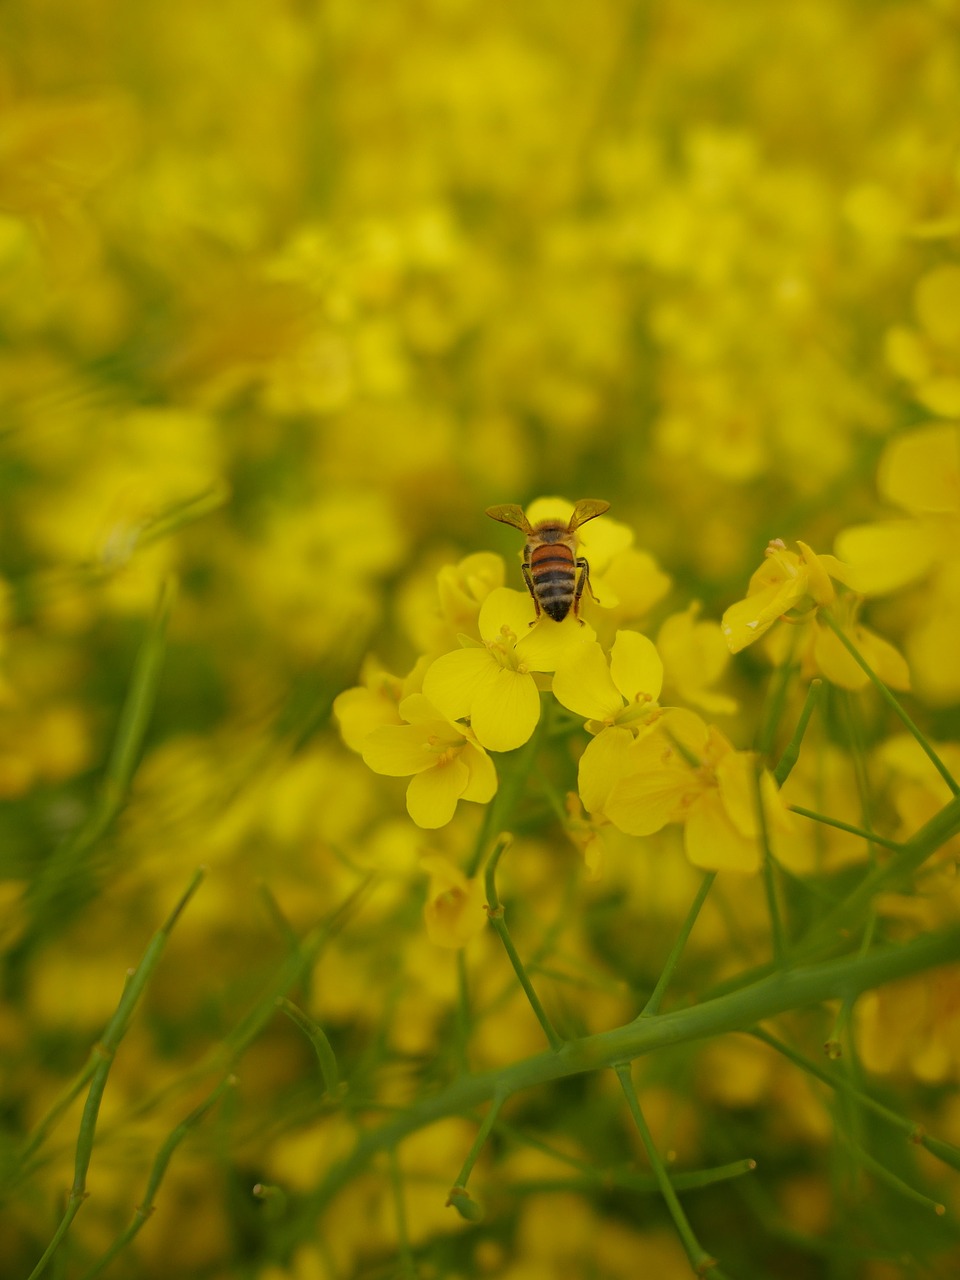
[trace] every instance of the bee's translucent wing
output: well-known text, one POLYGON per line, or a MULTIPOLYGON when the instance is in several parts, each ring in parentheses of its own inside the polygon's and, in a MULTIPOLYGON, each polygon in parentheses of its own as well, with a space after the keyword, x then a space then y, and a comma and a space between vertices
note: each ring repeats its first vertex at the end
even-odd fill
POLYGON ((568 529, 571 533, 580 525, 606 512, 610 508, 610 503, 602 500, 586 499, 577 502, 568 525, 568 529))
POLYGON ((531 534, 533 531, 522 508, 516 504, 504 504, 486 508, 486 514, 495 520, 516 527, 526 534, 531 534))

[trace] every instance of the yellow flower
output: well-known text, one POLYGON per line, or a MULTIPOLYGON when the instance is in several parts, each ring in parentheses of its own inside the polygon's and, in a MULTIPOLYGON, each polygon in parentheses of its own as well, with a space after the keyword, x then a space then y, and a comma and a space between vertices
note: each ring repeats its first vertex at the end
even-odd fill
POLYGON ((454 815, 458 801, 462 799, 485 803, 491 799, 497 788, 496 773, 492 762, 469 729, 452 723, 441 715, 423 694, 412 694, 399 705, 400 725, 386 724, 376 728, 364 738, 362 753, 365 763, 377 773, 393 776, 412 776, 406 792, 407 811, 418 826, 431 829, 446 825, 454 815))
POLYGON ((848 568, 833 556, 816 554, 804 543, 798 541, 799 554, 788 550, 782 540, 774 539, 767 547, 763 564, 751 577, 746 598, 729 607, 724 613, 721 628, 731 652, 738 652, 759 638, 779 619, 785 615, 800 617, 818 607, 832 604, 836 595, 832 578, 850 585, 848 568))
POLYGON ((663 665, 654 645, 645 635, 631 631, 618 631, 611 652, 609 665, 600 645, 595 642, 579 646, 557 669, 553 681, 553 694, 565 707, 587 718, 586 728, 593 734, 613 725, 636 726, 649 720, 658 710, 657 701, 663 680, 663 665))
POLYGON ((482 881, 477 877, 469 879, 448 859, 439 855, 427 855, 421 859, 421 867, 431 876, 424 911, 424 917, 428 938, 437 945, 450 948, 461 948, 482 930, 487 919, 484 909, 484 889, 482 881))
POLYGON ((502 587, 489 593, 481 607, 478 621, 483 647, 470 646, 438 658, 425 673, 423 689, 427 697, 450 721, 468 719, 478 742, 488 750, 509 751, 529 740, 540 717, 540 698, 534 672, 552 672, 567 656, 595 638, 590 626, 581 626, 571 613, 559 624, 544 616, 531 628, 529 596, 502 587))
POLYGON ((712 714, 734 714, 737 709, 737 702, 728 696, 709 689, 723 674, 729 662, 730 655, 720 627, 715 621, 699 621, 701 606, 696 600, 685 611, 673 614, 665 619, 657 635, 657 648, 663 657, 665 681, 681 700, 712 714))
POLYGON ((402 678, 391 675, 371 656, 364 661, 361 671, 362 685, 346 690, 334 699, 333 706, 344 742, 355 752, 362 752, 367 737, 375 729, 385 725, 400 725, 404 723, 399 712, 399 704, 412 693, 419 692, 425 663, 421 659, 408 676, 402 678))
MULTIPOLYGON (((684 848, 691 863, 708 870, 757 871, 761 861, 755 779, 756 759, 752 752, 736 751, 723 734, 691 712, 676 708, 665 712, 654 727, 634 740, 624 728, 607 729, 592 741, 581 758, 579 772, 580 793, 589 812, 606 817, 618 829, 630 835, 649 836, 671 822, 684 824, 684 848)), ((770 773, 763 771, 760 782, 768 833, 789 831, 792 826, 770 773)))

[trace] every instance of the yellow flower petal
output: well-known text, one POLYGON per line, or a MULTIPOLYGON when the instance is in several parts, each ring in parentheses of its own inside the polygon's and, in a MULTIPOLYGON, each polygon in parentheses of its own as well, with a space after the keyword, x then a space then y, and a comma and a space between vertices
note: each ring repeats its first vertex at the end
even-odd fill
POLYGON ((424 910, 424 917, 428 938, 437 945, 455 948, 461 947, 482 930, 487 918, 484 909, 484 889, 480 879, 468 879, 448 860, 438 855, 428 855, 421 860, 421 865, 431 878, 424 910))
POLYGON ((540 698, 532 675, 501 668, 497 672, 492 682, 484 686, 481 695, 474 700, 471 712, 471 727, 479 743, 489 750, 510 751, 524 744, 532 734, 540 717, 540 698))
POLYGON ((411 780, 406 793, 406 804, 409 815, 418 826, 427 829, 434 829, 445 825, 453 818, 457 803, 463 794, 469 779, 469 772, 466 765, 458 758, 436 761, 434 767, 415 775, 411 780))
POLYGON ((628 754, 635 738, 629 730, 615 727, 605 729, 589 742, 580 759, 578 773, 578 790, 585 809, 592 814, 601 815, 605 814, 610 789, 627 767, 628 754))
POLYGON ((663 664, 653 642, 639 632, 622 630, 618 631, 611 651, 610 674, 615 685, 628 703, 639 700, 656 701, 660 695, 663 679, 663 664))
POLYGON ((568 709, 585 718, 611 722, 623 707, 623 699, 613 682, 606 658, 599 644, 594 642, 581 646, 557 668, 552 685, 554 696, 568 709))
POLYGON ((460 759, 467 767, 469 774, 468 782, 463 792, 462 798, 473 802, 486 803, 490 801, 497 790, 498 782, 495 765, 486 752, 476 747, 471 743, 466 743, 460 755, 460 759))
POLYGON ((499 664, 487 649, 471 648, 452 652, 435 660, 425 674, 423 684, 424 694, 443 715, 453 720, 469 716, 476 697, 491 685, 500 669, 499 664))
POLYGON ((685 824, 684 845, 686 855, 691 863, 705 870, 725 870, 747 873, 757 872, 761 864, 760 844, 755 838, 744 836, 734 829, 727 816, 719 792, 712 790, 703 793, 691 807, 685 824))
POLYGON ((755 778, 756 758, 751 752, 730 751, 716 764, 715 771, 720 798, 729 820, 741 835, 753 837, 758 833, 758 822, 756 784, 755 778))
POLYGON ((489 593, 480 609, 478 623, 481 636, 488 642, 502 642, 505 627, 513 636, 515 641, 527 635, 535 618, 535 608, 531 595, 500 586, 489 593))
POLYGON ((721 629, 731 652, 736 653, 751 644, 766 632, 796 601, 799 594, 794 587, 776 583, 731 605, 724 613, 721 622, 721 629))
POLYGON ((912 513, 954 513, 960 510, 960 428, 955 424, 932 424, 897 437, 887 445, 879 463, 877 482, 881 495, 912 513))
POLYGON ((928 524, 913 520, 892 520, 852 526, 842 531, 836 539, 836 551, 850 567, 856 591, 871 595, 883 594, 896 590, 926 575, 936 562, 941 550, 940 541, 934 529, 928 524))
POLYGON ((387 724, 400 724, 396 700, 382 691, 357 686, 340 694, 334 699, 333 710, 339 723, 341 734, 346 745, 355 751, 360 752, 368 735, 375 729, 387 724))
POLYGON ((412 725, 393 726, 387 725, 374 730, 364 740, 362 754, 365 764, 375 772, 390 776, 406 776, 430 769, 437 763, 437 752, 431 749, 420 726, 412 725))
POLYGON ((543 614, 536 626, 521 637, 516 646, 516 658, 530 671, 551 672, 571 658, 577 657, 581 648, 595 641, 595 632, 589 624, 581 624, 571 613, 559 624, 543 614))
POLYGON ((684 820, 686 808, 701 787, 695 772, 683 759, 677 749, 658 731, 636 740, 629 754, 630 772, 613 783, 606 800, 605 814, 614 825, 627 834, 648 835, 659 830, 669 822, 684 820))

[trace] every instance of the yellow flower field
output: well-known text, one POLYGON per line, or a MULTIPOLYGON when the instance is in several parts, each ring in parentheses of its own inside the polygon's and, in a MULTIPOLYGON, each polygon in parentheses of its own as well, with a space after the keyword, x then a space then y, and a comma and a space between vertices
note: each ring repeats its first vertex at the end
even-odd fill
POLYGON ((960 1269, 960 10, 959 0, 671 0, 503 1, 6 0, 0 24, 0 1280, 635 1280, 946 1280, 960 1269))

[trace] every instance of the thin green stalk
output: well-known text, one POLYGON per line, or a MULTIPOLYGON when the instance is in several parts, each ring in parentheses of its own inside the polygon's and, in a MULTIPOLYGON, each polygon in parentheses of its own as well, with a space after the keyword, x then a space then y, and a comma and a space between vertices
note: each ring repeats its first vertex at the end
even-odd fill
POLYGON ((705 874, 682 927, 675 941, 655 987, 638 1018, 650 1017, 658 1013, 664 996, 704 903, 716 878, 717 872, 709 872, 705 874))
POLYGON ((395 1148, 391 1148, 388 1153, 391 1185, 393 1193, 397 1226, 398 1253, 403 1280, 416 1280, 417 1272, 411 1248, 406 1218, 406 1212, 401 1171, 395 1148))
POLYGON ((777 727, 782 717, 791 676, 797 673, 797 667, 794 659, 800 631, 793 627, 790 634, 788 651, 784 661, 774 672, 771 682, 771 692, 767 700, 767 713, 757 741, 756 749, 761 756, 767 757, 772 746, 777 727))
POLYGON ((513 943, 504 919, 504 909, 497 892, 495 877, 496 868, 502 854, 512 844, 512 837, 505 834, 499 837, 485 869, 485 883, 487 899, 487 909, 490 920, 499 937, 519 981, 552 1049, 558 1051, 563 1043, 542 1006, 513 943))
POLYGON ((783 752, 773 774, 778 787, 782 787, 799 758, 800 748, 810 720, 822 693, 823 683, 822 679, 813 679, 810 684, 800 716, 792 738, 783 752))
MULTIPOLYGON (((579 1176, 519 1180, 509 1183, 510 1196, 556 1192, 574 1192, 589 1194, 599 1189, 605 1191, 615 1187, 644 1194, 659 1194, 661 1185, 654 1175, 647 1176, 627 1171, 607 1168, 579 1176)), ((757 1164, 755 1160, 748 1158, 713 1168, 684 1172, 670 1172, 670 1181, 675 1191, 682 1192, 701 1189, 739 1178, 756 1170, 757 1164)))
POLYGON ((169 579, 163 583, 155 612, 136 655, 128 689, 97 798, 89 815, 75 833, 53 852, 40 871, 29 894, 34 921, 43 922, 50 903, 61 893, 88 850, 96 844, 113 822, 122 807, 140 755, 145 734, 155 705, 166 648, 166 632, 175 595, 174 582, 169 579))
POLYGON ((168 1136, 159 1150, 152 1166, 142 1201, 135 1211, 134 1219, 109 1248, 83 1276, 81 1280, 94 1280, 135 1237, 144 1226, 155 1209, 154 1200, 174 1152, 190 1131, 198 1125, 227 1089, 236 1086, 236 1077, 231 1075, 225 1078, 168 1136))
POLYGON ((74 1176, 64 1215, 46 1250, 31 1273, 29 1280, 40 1276, 69 1230, 73 1220, 86 1197, 86 1177, 90 1162, 100 1107, 109 1072, 117 1049, 126 1031, 137 1003, 158 964, 168 938, 177 920, 203 879, 204 870, 199 868, 171 913, 154 935, 136 969, 125 986, 116 1010, 109 1022, 96 1050, 98 1057, 81 1117, 76 1148, 74 1176))
POLYGON ((960 797, 954 797, 910 839, 899 846, 894 855, 886 864, 877 866, 870 870, 857 887, 834 907, 803 942, 803 953, 808 954, 834 939, 837 931, 849 931, 870 908, 876 894, 899 883, 915 871, 938 849, 960 831, 960 797))
POLYGON ((905 844, 880 836, 876 833, 821 814, 793 804, 789 811, 824 825, 838 829, 859 837, 867 842, 896 851, 901 851, 905 844))
POLYGON ((482 1209, 470 1195, 467 1189, 469 1178, 480 1153, 487 1141, 502 1106, 508 1095, 504 1094, 495 1094, 447 1199, 447 1205, 455 1208, 467 1221, 479 1221, 482 1215, 482 1209))
POLYGON ((868 1109, 902 1132, 912 1142, 922 1146, 937 1158, 954 1169, 960 1170, 960 1149, 952 1144, 931 1137, 924 1132, 923 1128, 889 1108, 851 1082, 846 1076, 834 1075, 814 1061, 803 1055, 761 1028, 755 1028, 749 1034, 768 1045, 805 1072, 833 1089, 853 1096, 863 1108, 868 1109))
POLYGON ((289 1017, 303 1032, 310 1041, 316 1054, 326 1091, 333 1094, 339 1083, 339 1073, 335 1055, 329 1040, 321 1027, 285 996, 277 996, 275 1002, 277 1007, 289 1017))
POLYGON ((774 862, 770 846, 766 814, 762 791, 762 764, 758 759, 754 774, 754 796, 756 808, 759 839, 762 853, 764 886, 770 920, 774 959, 774 963, 779 966, 784 963, 786 952, 785 940, 774 875, 774 862))
POLYGON ((828 610, 820 609, 818 616, 830 628, 863 671, 879 693, 882 698, 898 717, 926 754, 949 787, 954 796, 960 795, 960 785, 954 779, 924 735, 896 698, 865 661, 828 610))
POLYGON ((699 1276, 704 1276, 712 1270, 716 1276, 717 1261, 700 1244, 679 1201, 674 1187, 657 1150, 639 1103, 639 1099, 632 1078, 630 1063, 617 1063, 614 1068, 644 1147, 660 1192, 666 1204, 693 1270, 699 1276))
POLYGON ((377 1154, 440 1119, 470 1112, 499 1093, 513 1094, 557 1080, 614 1066, 660 1049, 736 1031, 748 1031, 761 1022, 788 1011, 855 994, 942 965, 955 963, 960 957, 960 925, 950 929, 923 935, 899 945, 873 948, 867 955, 845 956, 816 964, 773 973, 725 995, 563 1044, 558 1051, 545 1052, 498 1069, 462 1077, 436 1093, 419 1100, 383 1124, 360 1135, 352 1152, 332 1167, 320 1184, 304 1196, 289 1219, 278 1243, 287 1250, 314 1232, 317 1217, 343 1188, 366 1167, 377 1154))
POLYGON ((932 1210, 938 1216, 943 1216, 947 1210, 944 1205, 933 1200, 903 1180, 869 1152, 842 1131, 838 1131, 857 1162, 883 1183, 912 1201, 932 1210))
POLYGON ((553 698, 541 695, 541 714, 533 733, 526 743, 516 751, 491 803, 487 806, 479 834, 465 873, 469 878, 477 873, 494 832, 508 828, 511 824, 513 812, 531 774, 541 743, 548 732, 553 698))

